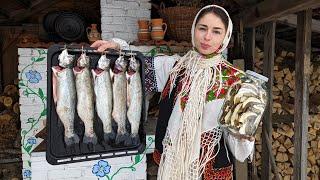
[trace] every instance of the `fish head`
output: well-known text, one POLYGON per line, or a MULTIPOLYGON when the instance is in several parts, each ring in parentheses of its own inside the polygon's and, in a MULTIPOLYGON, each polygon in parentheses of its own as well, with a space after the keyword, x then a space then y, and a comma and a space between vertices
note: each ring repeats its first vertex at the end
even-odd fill
POLYGON ((60 66, 53 66, 52 68, 52 72, 53 76, 59 77, 57 76, 66 68, 64 68, 60 66))
POLYGON ((98 68, 104 70, 109 69, 110 67, 111 60, 110 59, 105 56, 107 55, 102 55, 99 60, 98 63, 98 68))
POLYGON ((63 50, 61 54, 58 56, 59 62, 59 66, 64 67, 68 67, 72 66, 74 59, 74 55, 72 55, 68 54, 67 49, 63 50))
POLYGON ((81 54, 77 61, 77 66, 80 67, 89 67, 90 63, 90 60, 88 56, 87 57, 85 53, 84 53, 82 54, 81 54))
POLYGON ((116 69, 122 72, 126 71, 127 65, 127 63, 124 57, 123 56, 119 56, 115 63, 115 69, 116 69))
POLYGON ((131 57, 129 62, 129 66, 128 70, 134 72, 140 71, 139 70, 140 66, 140 62, 133 57, 131 57))

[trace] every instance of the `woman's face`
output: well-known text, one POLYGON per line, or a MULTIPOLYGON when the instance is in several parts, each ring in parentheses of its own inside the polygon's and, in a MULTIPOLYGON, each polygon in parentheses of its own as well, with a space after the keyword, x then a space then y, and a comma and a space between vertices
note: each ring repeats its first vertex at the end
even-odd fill
POLYGON ((223 41, 226 33, 226 29, 220 17, 212 13, 208 13, 202 17, 198 22, 196 25, 195 29, 194 38, 196 48, 201 54, 208 55, 213 53, 219 48, 223 41))

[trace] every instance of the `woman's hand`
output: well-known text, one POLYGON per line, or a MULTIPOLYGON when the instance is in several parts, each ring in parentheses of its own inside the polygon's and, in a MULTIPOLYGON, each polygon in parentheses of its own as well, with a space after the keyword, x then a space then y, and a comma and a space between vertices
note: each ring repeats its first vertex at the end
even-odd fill
POLYGON ((110 49, 120 50, 120 46, 119 44, 112 41, 100 40, 98 40, 94 42, 90 47, 97 48, 97 51, 102 52, 109 48, 110 49))

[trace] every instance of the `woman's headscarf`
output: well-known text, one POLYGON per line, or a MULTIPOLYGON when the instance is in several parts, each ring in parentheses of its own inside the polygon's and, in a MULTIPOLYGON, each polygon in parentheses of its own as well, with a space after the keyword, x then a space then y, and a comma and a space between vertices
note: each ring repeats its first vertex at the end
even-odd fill
POLYGON ((205 151, 201 147, 200 143, 201 139, 201 135, 204 131, 202 127, 208 123, 203 122, 203 114, 206 101, 206 97, 208 90, 212 89, 214 85, 218 85, 217 93, 219 94, 222 87, 222 79, 221 64, 225 62, 221 53, 227 46, 230 40, 232 29, 232 22, 226 10, 220 6, 214 5, 209 5, 202 8, 197 14, 193 23, 191 33, 193 46, 195 46, 194 39, 194 32, 197 19, 200 13, 205 9, 214 7, 223 10, 228 18, 228 26, 226 29, 226 34, 222 44, 216 53, 212 58, 206 59, 195 50, 191 50, 179 60, 172 70, 169 77, 170 85, 170 95, 178 77, 181 77, 179 82, 182 83, 182 87, 176 98, 172 113, 169 120, 165 137, 163 141, 163 151, 159 167, 158 176, 158 180, 166 180, 170 179, 177 180, 181 180, 200 179, 203 173, 205 165, 216 155, 214 148, 218 143, 221 137, 222 133, 218 128, 212 128, 209 130, 214 131, 214 138, 205 151), (180 99, 186 96, 188 97, 187 103, 182 109, 180 99))

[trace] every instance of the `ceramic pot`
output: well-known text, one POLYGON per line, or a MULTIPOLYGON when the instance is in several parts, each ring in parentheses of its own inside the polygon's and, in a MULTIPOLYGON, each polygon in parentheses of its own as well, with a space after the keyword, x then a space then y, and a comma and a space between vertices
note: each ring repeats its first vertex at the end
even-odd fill
POLYGON ((163 40, 164 38, 165 32, 163 31, 152 31, 151 34, 151 38, 154 40, 163 40))
POLYGON ((154 40, 161 40, 163 39, 167 29, 167 24, 165 23, 163 23, 163 19, 161 18, 157 18, 159 19, 152 19, 151 21, 152 29, 151 34, 151 38, 154 40))
POLYGON ((138 20, 139 32, 140 30, 143 31, 149 31, 149 28, 150 24, 148 20, 138 20))
POLYGON ((150 39, 150 32, 138 32, 138 37, 139 41, 149 41, 150 39))
POLYGON ((97 28, 97 24, 91 24, 91 27, 88 27, 86 28, 87 34, 88 39, 90 43, 92 43, 96 41, 101 39, 101 35, 98 31, 97 28))

